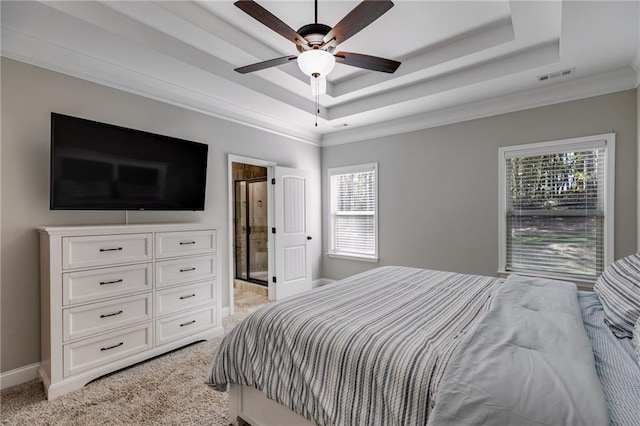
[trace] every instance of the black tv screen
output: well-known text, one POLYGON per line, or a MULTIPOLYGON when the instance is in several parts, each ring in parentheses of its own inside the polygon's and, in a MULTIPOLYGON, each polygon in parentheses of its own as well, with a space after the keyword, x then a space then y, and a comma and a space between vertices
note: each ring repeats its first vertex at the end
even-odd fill
POLYGON ((59 114, 51 113, 51 172, 50 209, 55 210, 204 210, 208 145, 59 114))

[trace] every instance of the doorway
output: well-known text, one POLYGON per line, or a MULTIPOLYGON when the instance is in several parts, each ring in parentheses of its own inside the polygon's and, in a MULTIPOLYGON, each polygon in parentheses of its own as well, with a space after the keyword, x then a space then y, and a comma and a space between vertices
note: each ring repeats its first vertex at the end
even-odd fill
POLYGON ((229 208, 230 230, 230 313, 253 304, 265 302, 273 297, 272 283, 269 278, 272 274, 273 262, 273 243, 270 233, 272 225, 272 185, 268 184, 272 178, 273 168, 272 164, 261 160, 229 155, 229 208))
MULTIPOLYGON (((254 300, 255 296, 243 290, 236 301, 236 287, 250 285, 252 290, 266 291, 267 300, 279 300, 311 289, 311 250, 308 245, 311 238, 309 227, 309 172, 293 168, 279 167, 273 162, 228 154, 228 161, 228 275, 228 308, 222 308, 232 315, 236 308, 243 308, 241 297, 248 295, 254 300), (267 217, 267 225, 264 234, 267 238, 266 251, 258 244, 253 251, 246 246, 251 244, 250 234, 240 228, 236 229, 236 200, 256 203, 261 200, 267 217), (261 281, 264 273, 261 267, 256 267, 252 273, 251 266, 243 268, 244 263, 236 258, 239 245, 241 248, 239 257, 244 255, 249 263, 251 256, 255 254, 255 265, 260 266, 260 262, 266 260, 267 268, 267 279, 266 286, 249 281, 249 278, 256 278, 261 281), (253 199, 247 188, 254 180, 263 182, 266 169, 266 206, 259 185, 255 187, 253 199), (237 185, 235 181, 246 181, 246 183, 237 185), (236 279, 238 271, 243 279, 236 279), (236 187, 239 194, 236 198, 236 187)), ((244 205, 244 215, 250 215, 244 205)))

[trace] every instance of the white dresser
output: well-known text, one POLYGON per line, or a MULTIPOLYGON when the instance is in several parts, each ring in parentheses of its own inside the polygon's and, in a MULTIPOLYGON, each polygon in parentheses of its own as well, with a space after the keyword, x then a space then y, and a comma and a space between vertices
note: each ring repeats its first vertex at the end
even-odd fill
POLYGON ((216 280, 217 268, 216 229, 200 224, 147 224, 140 225, 70 226, 40 227, 41 295, 41 366, 39 372, 49 400, 81 387, 95 378, 188 344, 224 334, 221 325, 220 288, 216 280))

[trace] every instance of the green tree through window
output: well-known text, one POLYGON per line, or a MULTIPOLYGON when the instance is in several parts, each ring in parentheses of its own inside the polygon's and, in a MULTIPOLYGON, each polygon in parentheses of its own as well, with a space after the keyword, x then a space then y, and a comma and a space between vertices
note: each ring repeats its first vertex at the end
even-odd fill
POLYGON ((537 144, 529 149, 526 145, 501 149, 504 173, 502 186, 505 198, 502 223, 504 227, 503 269, 508 272, 530 272, 536 274, 570 275, 590 279, 597 277, 605 267, 606 197, 606 171, 608 150, 605 141, 586 140, 582 145, 570 140, 563 150, 563 142, 537 144))

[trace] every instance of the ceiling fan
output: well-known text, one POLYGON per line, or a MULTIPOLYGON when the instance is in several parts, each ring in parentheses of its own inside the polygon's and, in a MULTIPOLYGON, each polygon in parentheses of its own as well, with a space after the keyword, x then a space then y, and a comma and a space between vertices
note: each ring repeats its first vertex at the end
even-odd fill
POLYGON ((303 72, 311 78, 312 93, 316 95, 326 92, 326 76, 333 68, 336 62, 369 70, 390 73, 395 72, 401 63, 393 60, 362 54, 339 51, 333 54, 336 47, 363 29, 384 14, 393 6, 393 2, 389 0, 365 0, 360 3, 332 28, 326 25, 318 23, 318 1, 315 0, 315 23, 306 24, 296 31, 253 0, 239 0, 233 4, 252 17, 266 26, 294 43, 300 54, 281 57, 237 68, 234 71, 244 74, 296 61, 303 72))

